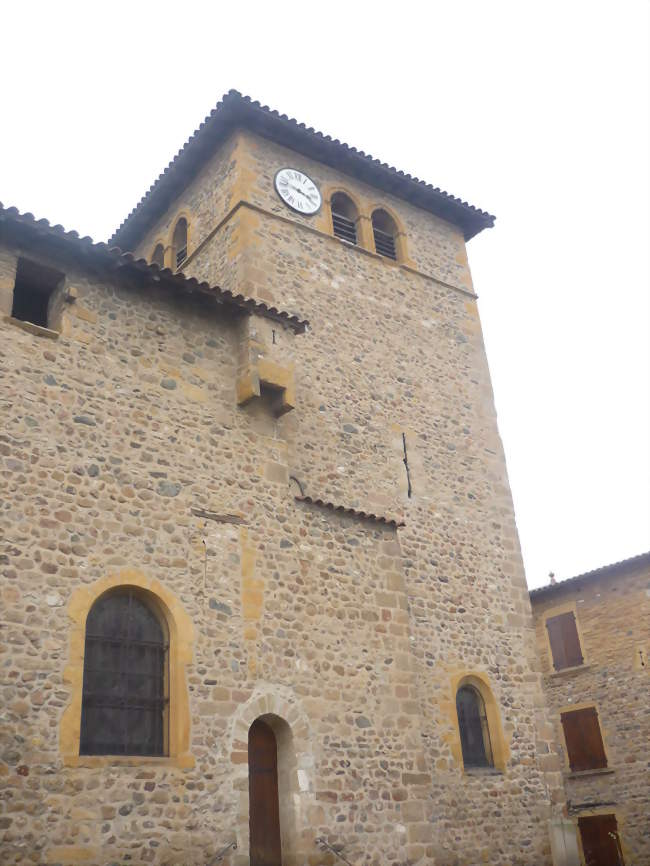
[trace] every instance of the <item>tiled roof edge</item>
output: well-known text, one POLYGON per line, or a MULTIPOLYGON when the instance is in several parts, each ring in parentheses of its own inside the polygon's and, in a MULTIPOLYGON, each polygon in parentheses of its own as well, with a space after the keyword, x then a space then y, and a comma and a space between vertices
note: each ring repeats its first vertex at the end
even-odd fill
POLYGON ((391 518, 366 512, 349 507, 334 504, 334 503, 320 499, 316 499, 305 495, 297 495, 294 497, 296 501, 316 506, 341 514, 371 521, 377 523, 392 527, 396 529, 405 526, 404 522, 391 518))
POLYGON ((530 590, 528 594, 532 597, 537 597, 542 595, 551 594, 584 581, 608 575, 626 571, 630 568, 645 564, 650 565, 650 551, 632 557, 603 566, 598 568, 553 584, 550 584, 530 590))
POLYGON ((102 242, 95 242, 88 236, 81 237, 78 232, 72 230, 68 231, 61 225, 51 225, 47 219, 36 219, 32 213, 20 213, 16 207, 5 207, 0 201, 0 221, 9 221, 26 227, 37 235, 46 236, 72 244, 79 251, 88 252, 104 259, 114 267, 129 267, 142 273, 158 285, 166 283, 188 292, 200 292, 214 297, 228 306, 285 323, 297 333, 303 333, 307 328, 310 322, 254 299, 246 297, 185 275, 181 272, 175 272, 167 268, 161 268, 115 246, 102 242))
POLYGON ((161 203, 160 212, 164 211, 172 199, 182 188, 184 170, 190 175, 212 152, 209 139, 212 134, 216 140, 224 130, 219 128, 220 121, 239 121, 245 126, 246 119, 256 119, 270 136, 269 127, 273 125, 276 131, 282 129, 290 135, 300 135, 302 139, 322 151, 332 152, 336 150, 348 160, 353 160, 379 177, 383 177, 392 188, 395 195, 407 200, 418 198, 415 206, 426 207, 422 202, 423 197, 429 200, 430 210, 462 228, 467 241, 483 229, 494 226, 496 217, 443 190, 377 159, 373 156, 304 124, 231 89, 221 99, 189 138, 110 238, 110 242, 123 243, 125 236, 130 247, 136 246, 144 232, 139 225, 146 219, 149 209, 153 212, 152 221, 160 215, 155 212, 157 200, 161 203), (174 190, 174 183, 178 177, 178 189, 174 190), (438 204, 437 210, 432 208, 434 202, 438 204))

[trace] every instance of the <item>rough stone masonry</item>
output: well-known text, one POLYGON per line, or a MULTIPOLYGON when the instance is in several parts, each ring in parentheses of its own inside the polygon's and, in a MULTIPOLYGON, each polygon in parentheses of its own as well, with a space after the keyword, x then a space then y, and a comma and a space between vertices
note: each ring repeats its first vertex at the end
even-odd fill
POLYGON ((277 735, 282 861, 287 866, 335 862, 314 840, 340 845, 353 864, 550 865, 553 828, 562 825, 565 803, 557 748, 544 705, 531 613, 475 297, 467 262, 460 204, 435 214, 434 193, 390 191, 391 170, 360 159, 358 173, 316 137, 268 111, 262 129, 253 108, 231 96, 200 134, 204 147, 189 147, 117 233, 114 242, 136 253, 130 258, 4 210, 0 224, 0 439, 2 643, 0 647, 0 859, 3 864, 205 864, 232 841, 223 863, 249 864, 248 730, 257 717, 265 717, 277 735), (159 610, 169 637, 169 698, 167 754, 157 757, 79 755, 85 624, 89 608, 104 592, 134 586, 159 610), (463 768, 455 690, 467 679, 485 691, 495 762, 486 770, 463 768), (31 327, 11 314, 19 259, 54 268, 64 276, 48 327, 31 327), (274 192, 273 176, 283 166, 297 166, 320 187, 324 205, 313 218, 290 211, 274 192), (359 208, 357 246, 333 237, 329 201, 336 190, 346 191, 359 208), (187 255, 179 275, 144 264, 160 241, 170 265, 173 227, 182 213, 189 223, 187 255), (399 231, 398 262, 371 249, 373 209, 390 212, 399 231))

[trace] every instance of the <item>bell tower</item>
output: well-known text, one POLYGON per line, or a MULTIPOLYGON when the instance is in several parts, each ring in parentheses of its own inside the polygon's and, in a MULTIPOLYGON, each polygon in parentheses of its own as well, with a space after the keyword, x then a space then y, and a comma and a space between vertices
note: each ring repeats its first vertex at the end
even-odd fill
MULTIPOLYGON (((303 334, 251 320, 241 332, 237 399, 241 412, 256 412, 270 394, 267 435, 283 445, 282 464, 291 480, 295 511, 285 526, 307 513, 314 522, 296 551, 305 594, 328 617, 348 625, 309 654, 325 697, 310 720, 320 756, 315 785, 326 792, 317 823, 325 840, 337 829, 350 832, 355 818, 340 805, 348 799, 373 814, 373 848, 413 862, 515 863, 526 846, 534 863, 550 863, 548 821, 561 822, 561 777, 543 707, 527 590, 466 244, 475 234, 493 225, 493 216, 231 91, 112 239, 147 258, 174 233, 178 219, 188 219, 190 242, 180 268, 184 274, 292 314, 310 324, 303 334), (339 514, 368 528, 360 546, 379 554, 372 565, 354 558, 339 514), (327 555, 315 558, 307 539, 316 526, 327 542, 327 555), (373 791, 383 789, 394 806, 382 814, 373 812, 373 791), (353 598, 373 595, 371 608, 357 610, 353 598), (374 525, 394 527, 388 535, 369 529, 374 525), (354 771, 334 771, 337 760, 354 771), (336 760, 328 750, 336 739, 336 760)), ((267 676, 288 683, 271 660, 267 676)), ((354 836, 364 848, 362 825, 355 825, 354 836)))
POLYGON ((495 221, 490 214, 232 91, 228 93, 105 246, 0 205, 0 327, 9 358, 0 378, 0 399, 7 419, 0 460, 11 494, 0 574, 11 667, 1 690, 7 713, 0 767, 20 804, 0 825, 12 845, 8 862, 204 864, 220 859, 227 866, 330 866, 335 862, 421 866, 569 866, 561 762, 544 706, 531 611, 466 244, 495 221))

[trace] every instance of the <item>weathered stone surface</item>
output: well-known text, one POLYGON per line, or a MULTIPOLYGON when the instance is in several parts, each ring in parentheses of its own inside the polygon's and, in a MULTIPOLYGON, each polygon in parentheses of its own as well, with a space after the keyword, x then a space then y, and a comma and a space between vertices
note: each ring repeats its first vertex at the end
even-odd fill
POLYGON ((586 580, 548 587, 531 595, 544 688, 553 728, 544 735, 558 743, 553 753, 544 759, 554 761, 562 771, 571 820, 593 813, 590 804, 601 803, 600 812, 615 814, 627 864, 650 864, 648 832, 650 809, 650 783, 647 758, 650 739, 650 702, 648 697, 650 601, 650 556, 643 561, 630 560, 628 564, 592 575, 586 580), (606 771, 571 773, 559 714, 573 707, 596 707, 607 763, 606 771), (545 624, 546 618, 572 610, 576 619, 584 664, 567 670, 554 671, 545 624))
MULTIPOLYGON (((187 273, 242 294, 264 297, 311 320, 311 330, 300 337, 265 319, 265 346, 281 369, 295 370, 295 408, 276 418, 269 388, 242 407, 237 404, 242 319, 200 298, 121 285, 113 273, 91 274, 75 258, 50 263, 65 272, 88 316, 65 315, 62 335, 46 360, 38 337, 0 322, 1 455, 15 462, 1 465, 3 546, 0 585, 3 627, 0 736, 2 818, 12 820, 0 833, 2 863, 204 865, 234 834, 240 847, 229 863, 245 866, 248 850, 246 751, 249 725, 260 714, 286 720, 295 752, 285 800, 296 808, 286 856, 290 865, 331 862, 313 844, 318 835, 343 843, 358 864, 450 863, 547 866, 550 856, 546 819, 563 805, 560 772, 540 770, 536 751, 550 751, 553 737, 544 714, 528 599, 476 306, 462 236, 453 226, 304 158, 299 162, 324 189, 343 185, 365 202, 390 206, 404 223, 412 265, 397 265, 332 238, 324 223, 288 213, 272 191, 274 172, 299 157, 274 144, 246 135, 229 140, 143 240, 141 254, 168 231, 181 208, 190 214, 193 244, 206 243, 187 266, 187 273), (175 597, 193 625, 194 649, 187 666, 192 761, 182 766, 172 759, 63 761, 59 729, 75 690, 66 671, 71 651, 71 597, 128 568, 136 568, 175 597), (452 678, 476 670, 490 679, 510 754, 503 774, 480 778, 462 772, 452 678), (370 513, 403 517, 403 529, 296 501, 292 476, 309 495, 370 513), (209 513, 240 516, 234 524, 199 517, 209 513), (413 495, 408 497, 403 445, 407 448, 413 495)), ((16 250, 0 246, 0 274, 15 272, 16 250)))

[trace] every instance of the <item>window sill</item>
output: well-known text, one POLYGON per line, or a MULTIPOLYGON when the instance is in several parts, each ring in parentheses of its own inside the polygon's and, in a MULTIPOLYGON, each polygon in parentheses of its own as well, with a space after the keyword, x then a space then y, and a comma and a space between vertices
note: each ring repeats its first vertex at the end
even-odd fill
POLYGON ((482 777, 487 776, 503 776, 504 774, 503 770, 493 767, 470 767, 468 768, 464 768, 465 775, 482 777))
POLYGON ((4 321, 33 335, 47 338, 55 340, 59 338, 60 334, 58 331, 36 325, 30 322, 15 318, 11 316, 5 316, 4 321))
POLYGON ((615 772, 614 768, 606 767, 597 768, 579 771, 569 771, 564 773, 564 777, 569 780, 612 774, 615 772))
POLYGON ((154 767, 158 766, 170 768, 189 769, 193 768, 195 764, 194 757, 190 754, 185 754, 178 756, 122 756, 100 755, 69 755, 64 757, 65 766, 81 768, 126 767, 154 767))
POLYGON ((583 664, 552 671, 549 676, 552 678, 559 677, 576 673, 592 668, 592 665, 588 663, 583 663, 583 664))

